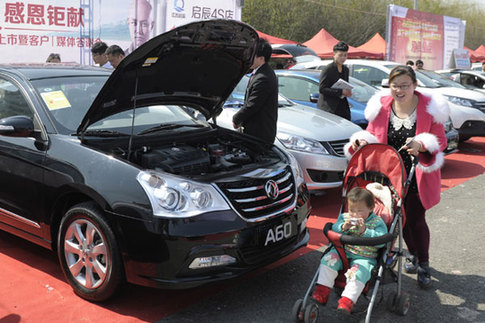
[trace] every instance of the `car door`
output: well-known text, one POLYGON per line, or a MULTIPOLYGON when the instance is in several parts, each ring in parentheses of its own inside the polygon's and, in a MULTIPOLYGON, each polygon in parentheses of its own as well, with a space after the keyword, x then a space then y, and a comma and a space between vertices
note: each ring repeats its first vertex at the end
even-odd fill
MULTIPOLYGON (((31 137, 12 137, 0 135, 0 223, 1 227, 15 233, 21 232, 24 236, 26 232, 37 236, 41 235, 41 222, 39 216, 42 212, 43 188, 43 180, 44 172, 42 167, 45 153, 41 144, 35 139, 31 137)), ((32 104, 27 95, 27 91, 16 80, 0 76, 0 123, 3 118, 14 116, 23 115, 33 119, 36 126, 40 130, 39 122, 33 109, 32 104)))
POLYGON ((319 93, 319 88, 318 83, 314 82, 314 81, 295 76, 278 75, 279 91, 282 95, 297 103, 308 106, 316 108, 317 104, 310 101, 310 95, 319 93))
POLYGON ((351 76, 356 78, 372 86, 380 87, 383 79, 387 79, 389 76, 389 74, 375 67, 358 64, 353 64, 349 66, 351 76))

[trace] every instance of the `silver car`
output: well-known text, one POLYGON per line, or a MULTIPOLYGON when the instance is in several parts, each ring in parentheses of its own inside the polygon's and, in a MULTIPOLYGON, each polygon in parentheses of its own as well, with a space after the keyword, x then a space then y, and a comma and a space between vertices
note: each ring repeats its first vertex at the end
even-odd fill
MULTIPOLYGON (((298 161, 303 171, 305 181, 310 190, 317 190, 337 187, 341 185, 347 164, 343 151, 344 144, 348 142, 351 135, 356 132, 362 130, 359 126, 341 117, 316 109, 297 104, 280 95, 279 102, 276 145, 289 151, 298 161)), ((244 77, 227 100, 223 111, 216 119, 216 124, 229 129, 233 129, 232 122, 232 117, 243 104, 245 91, 247 86, 248 77, 244 77)))

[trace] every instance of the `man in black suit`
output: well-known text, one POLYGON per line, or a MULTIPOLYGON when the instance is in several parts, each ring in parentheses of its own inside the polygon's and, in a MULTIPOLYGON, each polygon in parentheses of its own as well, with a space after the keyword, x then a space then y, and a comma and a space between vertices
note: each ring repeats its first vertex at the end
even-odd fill
POLYGON ((258 39, 257 48, 251 69, 253 69, 245 95, 244 105, 233 117, 233 125, 236 130, 242 125, 244 128, 244 133, 257 137, 268 143, 273 143, 275 139, 276 133, 278 109, 278 81, 274 72, 268 63, 271 56, 272 50, 271 46, 265 39, 258 39))
POLYGON ((352 91, 349 89, 337 89, 331 88, 334 83, 341 79, 349 82, 349 69, 344 64, 347 58, 348 45, 341 41, 333 47, 334 61, 323 69, 320 76, 318 107, 323 110, 340 116, 349 120, 351 117, 350 110, 347 98, 352 95, 352 91))

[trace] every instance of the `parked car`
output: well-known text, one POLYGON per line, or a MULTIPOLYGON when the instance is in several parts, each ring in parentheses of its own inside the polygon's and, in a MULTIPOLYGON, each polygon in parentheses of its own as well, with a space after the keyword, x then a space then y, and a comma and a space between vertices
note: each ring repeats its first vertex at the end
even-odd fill
MULTIPOLYGON (((417 72, 418 90, 424 93, 432 94, 437 93, 445 96, 450 101, 450 117, 453 127, 458 131, 460 140, 465 140, 473 136, 485 136, 485 114, 481 111, 481 107, 485 104, 485 98, 481 93, 464 89, 459 89, 455 87, 448 87, 440 85, 422 73, 417 72)), ((345 64, 349 67, 350 75, 372 86, 381 86, 383 80, 387 80, 390 72, 393 67, 400 64, 389 61, 383 61, 356 59, 348 59, 345 64)), ((332 61, 323 59, 321 62, 315 62, 301 63, 305 68, 322 70, 321 69, 332 61)))
MULTIPOLYGON (((485 72, 480 71, 460 70, 440 70, 439 73, 445 77, 447 77, 451 80, 462 85, 469 89, 479 91, 485 94, 485 72)), ((485 112, 485 104, 481 110, 485 112)))
MULTIPOLYGON (((327 112, 297 104, 280 95, 279 100, 277 131, 275 145, 287 150, 294 156, 301 166, 305 182, 310 190, 317 190, 338 187, 342 184, 343 176, 347 165, 347 161, 344 155, 343 146, 348 142, 351 135, 361 129, 356 125, 345 119, 327 112)), ((244 103, 244 96, 249 77, 244 77, 227 100, 223 111, 216 119, 217 124, 232 130, 232 117, 244 103)))
POLYGON ((272 44, 272 54, 271 59, 269 62, 270 66, 274 69, 286 69, 292 66, 298 62, 303 62, 316 60, 320 60, 316 52, 302 44, 272 44))
MULTIPOLYGON (((319 95, 319 87, 320 71, 310 70, 298 70, 293 69, 289 70, 275 70, 278 77, 279 85, 279 91, 286 97, 297 103, 311 107, 316 108, 319 95)), ((368 100, 377 90, 373 87, 366 84, 350 76, 349 81, 354 87, 352 97, 348 98, 351 114, 351 121, 356 124, 365 129, 368 123, 364 115, 364 110, 368 100)))
POLYGON ((252 137, 212 125, 193 118, 183 109, 195 109, 209 118, 220 112, 223 103, 250 66, 257 34, 250 26, 235 21, 207 20, 182 26, 151 39, 125 58, 111 75, 107 69, 82 66, 0 66, 0 179, 0 228, 45 247, 57 251, 62 270, 76 294, 90 301, 102 301, 115 294, 125 281, 146 286, 170 288, 184 288, 234 277, 277 260, 306 245, 310 236, 306 224, 310 210, 308 191, 296 158, 273 145, 269 145, 252 137))

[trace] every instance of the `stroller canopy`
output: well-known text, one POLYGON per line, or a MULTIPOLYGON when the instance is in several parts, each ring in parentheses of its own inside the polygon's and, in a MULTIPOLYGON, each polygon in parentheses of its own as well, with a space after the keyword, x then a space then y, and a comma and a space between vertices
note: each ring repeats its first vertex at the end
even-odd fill
MULTIPOLYGON (((344 187, 347 187, 349 179, 353 177, 358 177, 365 173, 366 175, 379 174, 383 175, 389 179, 390 183, 402 200, 404 193, 404 186, 407 178, 407 174, 400 154, 392 147, 386 144, 369 144, 364 146, 354 153, 347 167, 344 180, 344 187)), ((382 184, 387 185, 387 183, 383 183, 382 184)))

